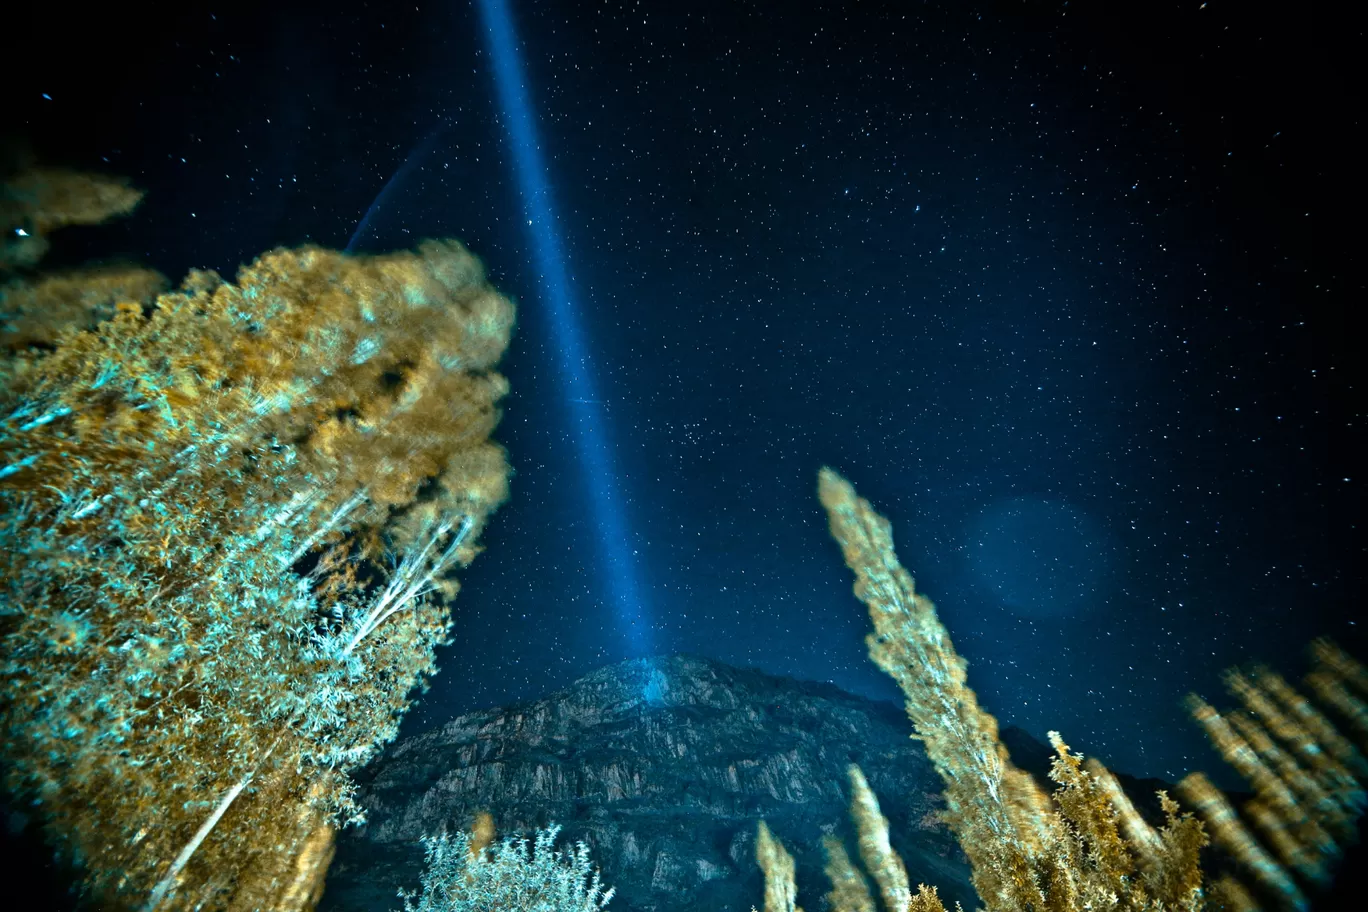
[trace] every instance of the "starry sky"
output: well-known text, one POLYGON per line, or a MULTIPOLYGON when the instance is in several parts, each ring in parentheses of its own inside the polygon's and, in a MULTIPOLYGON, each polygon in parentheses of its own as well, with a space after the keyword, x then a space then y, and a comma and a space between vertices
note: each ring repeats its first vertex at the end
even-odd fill
POLYGON ((529 105, 579 336, 568 342, 547 297, 482 18, 468 2, 191 3, 169 15, 110 7, 78 21, 52 4, 7 36, 8 123, 45 161, 129 175, 149 196, 133 218, 64 236, 50 265, 123 253, 177 277, 193 266, 230 274, 265 248, 309 242, 363 252, 409 247, 425 236, 458 237, 485 259, 495 283, 519 302, 519 327, 503 366, 513 388, 498 435, 515 467, 511 498, 494 519, 456 605, 457 626, 439 676, 404 724, 412 732, 461 712, 544 695, 599 667, 638 654, 688 652, 896 700, 897 690, 864 656, 865 616, 815 496, 817 468, 835 466, 892 521, 901 559, 937 604, 986 709, 1038 736, 1055 727, 1077 748, 1131 773, 1169 777, 1218 765, 1178 703, 1193 688, 1220 704, 1219 670, 1259 658, 1296 673, 1305 641, 1326 633, 1362 656, 1358 339, 1348 334, 1348 304, 1361 302, 1359 110, 1336 22, 1235 2, 643 3, 512 0, 510 6, 529 105), (610 455, 604 483, 641 601, 632 624, 616 602, 582 442, 587 433, 610 455), (564 373, 569 354, 593 380, 591 401, 577 403, 564 373))

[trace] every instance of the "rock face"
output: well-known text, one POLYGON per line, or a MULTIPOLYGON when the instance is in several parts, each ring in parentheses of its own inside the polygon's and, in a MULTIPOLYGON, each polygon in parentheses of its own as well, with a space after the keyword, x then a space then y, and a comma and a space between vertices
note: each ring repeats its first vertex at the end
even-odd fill
POLYGON ((423 835, 469 828, 479 810, 492 812, 499 837, 527 833, 553 822, 563 825, 558 847, 582 840, 616 896, 608 908, 620 912, 747 911, 763 904, 763 878, 754 858, 756 824, 762 818, 795 857, 800 904, 810 912, 827 909, 822 834, 836 834, 857 857, 848 811, 848 763, 860 765, 890 822, 891 842, 907 864, 910 881, 938 885, 942 899, 976 906, 966 860, 947 828, 936 820, 941 784, 900 707, 855 696, 830 685, 792 680, 690 656, 627 661, 605 668, 542 700, 460 716, 441 727, 396 743, 362 776, 362 801, 370 818, 364 827, 342 833, 320 911, 325 912, 386 912, 400 907, 396 889, 417 889, 423 867, 423 835))

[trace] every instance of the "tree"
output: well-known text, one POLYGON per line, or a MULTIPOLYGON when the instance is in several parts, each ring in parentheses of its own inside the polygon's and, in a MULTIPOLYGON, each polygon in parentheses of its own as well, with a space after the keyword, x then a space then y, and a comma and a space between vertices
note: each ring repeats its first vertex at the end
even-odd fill
MULTIPOLYGON (((1202 821, 1160 791, 1166 824, 1156 829, 1143 818, 1102 763, 1073 754, 1056 731, 1049 734, 1056 753, 1050 776, 1060 787, 1050 796, 1011 762, 993 717, 982 709, 967 682, 966 668, 930 600, 919 593, 894 552, 891 525, 836 472, 822 468, 818 494, 847 565, 856 575, 855 593, 868 607, 875 629, 866 639, 871 659, 898 683, 915 733, 946 785, 946 819, 969 858, 976 890, 990 912, 1081 912, 1085 910, 1230 910, 1254 912, 1263 906, 1301 911, 1309 905, 1301 885, 1324 886, 1341 847, 1355 838, 1368 772, 1362 753, 1309 701, 1266 668, 1250 676, 1231 671, 1226 683, 1247 709, 1224 717, 1194 695, 1189 708, 1222 754, 1256 789, 1241 816, 1201 773, 1190 774, 1177 786, 1202 821), (1240 869, 1205 884, 1200 859, 1208 828, 1240 869), (1271 848, 1267 850, 1245 822, 1247 818, 1271 848)), ((860 858, 876 886, 880 903, 838 839, 825 840, 834 912, 944 912, 935 890, 922 885, 914 896, 903 863, 888 845, 887 824, 858 767, 851 767, 851 817, 860 835, 860 858)), ((1308 686, 1343 715, 1363 743, 1368 737, 1368 671, 1325 639, 1312 644, 1317 667, 1307 679, 1308 686)), ((762 860, 767 882, 766 912, 793 912, 792 864, 777 869, 762 860)), ((787 855, 761 822, 760 843, 773 842, 770 854, 787 855)))
POLYGON ((453 838, 444 833, 425 839, 427 867, 423 875, 421 892, 401 893, 405 912, 595 912, 606 907, 614 895, 613 888, 602 889, 599 872, 590 865, 588 847, 580 841, 571 849, 555 850, 554 844, 561 827, 554 824, 537 831, 531 844, 526 837, 511 837, 492 847, 493 823, 489 814, 481 814, 471 832, 460 832, 453 838))
MULTIPOLYGON (((0 681, 9 789, 33 798, 56 842, 84 869, 86 891, 106 907, 303 908, 314 898, 331 852, 331 827, 360 819, 348 775, 394 736, 412 690, 434 672, 433 650, 449 636, 453 570, 469 562, 486 519, 506 495, 509 470, 502 449, 489 441, 508 384, 494 369, 512 334, 513 306, 487 283, 480 263, 456 241, 427 241, 415 252, 356 258, 315 247, 269 251, 227 282, 212 272, 193 271, 175 293, 116 297, 109 319, 78 319, 54 334, 27 329, 30 345, 11 334, 0 376, 0 681)), ((8 318, 41 310, 42 290, 87 282, 93 301, 109 302, 97 269, 60 278, 17 278, 0 291, 8 318)), ((26 187, 66 179, 61 171, 10 182, 26 187)), ((51 187, 31 198, 65 198, 51 187)))

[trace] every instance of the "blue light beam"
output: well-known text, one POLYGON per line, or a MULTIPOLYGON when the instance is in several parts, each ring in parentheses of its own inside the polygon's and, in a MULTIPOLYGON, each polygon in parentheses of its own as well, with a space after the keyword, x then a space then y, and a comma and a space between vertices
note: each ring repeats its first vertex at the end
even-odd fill
POLYGON ((648 612, 643 600, 612 451, 606 436, 606 419, 591 372, 589 352, 567 270, 545 164, 540 149, 514 27, 506 0, 477 0, 492 61, 497 95, 507 129, 533 254, 558 345, 558 363, 563 381, 575 445, 583 466, 591 513, 598 533, 601 557, 622 634, 633 657, 652 654, 648 612))

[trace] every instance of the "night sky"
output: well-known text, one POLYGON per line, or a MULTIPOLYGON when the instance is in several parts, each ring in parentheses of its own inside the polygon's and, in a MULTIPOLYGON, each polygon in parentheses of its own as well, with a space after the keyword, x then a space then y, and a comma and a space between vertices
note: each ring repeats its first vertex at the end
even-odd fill
POLYGON ((457 628, 437 679, 404 724, 412 732, 464 711, 544 695, 599 667, 638 654, 688 652, 896 700, 896 688, 865 658, 866 617, 815 496, 817 468, 831 464, 892 520, 901 559, 938 605, 986 709, 1040 737, 1056 727, 1075 748, 1129 772, 1170 777, 1218 765, 1178 702, 1192 688, 1223 706, 1219 670, 1258 658, 1298 673, 1304 643, 1322 633, 1362 656, 1360 336, 1349 334, 1349 306, 1363 303, 1361 116, 1349 27, 1296 7, 1223 2, 749 3, 511 2, 555 224, 580 337, 568 341, 547 297, 482 19, 467 2, 279 3, 182 4, 172 16, 110 6, 83 19, 50 3, 5 35, 7 130, 29 142, 43 161, 128 175, 149 194, 132 219, 61 234, 49 266, 123 253, 178 279, 191 266, 231 273, 263 249, 308 242, 365 252, 407 247, 430 235, 463 239, 519 305, 519 327, 502 368, 513 386, 499 433, 517 473, 456 602, 457 628), (580 357, 595 398, 578 403, 562 366, 580 357), (616 552, 606 550, 594 498, 622 524, 616 552), (632 573, 641 604, 625 612, 613 580, 632 573), (600 442, 600 475, 586 470, 584 440, 600 442))

